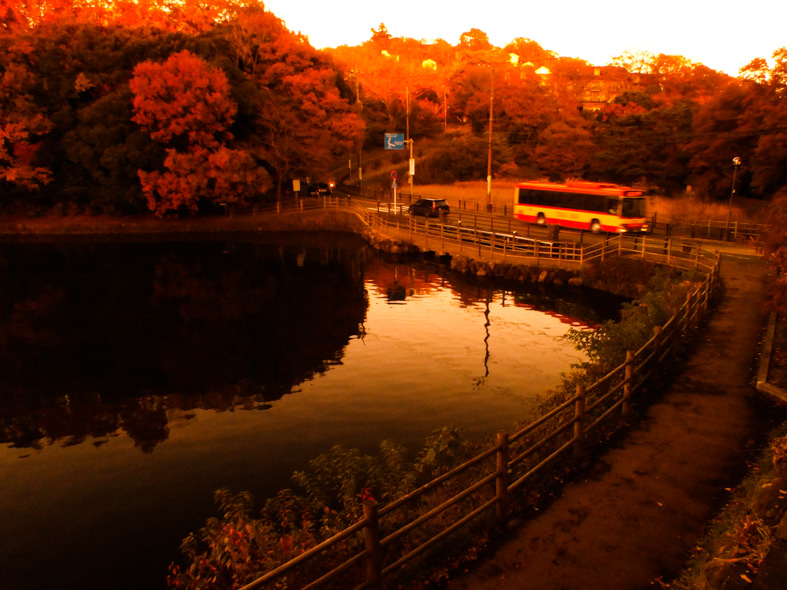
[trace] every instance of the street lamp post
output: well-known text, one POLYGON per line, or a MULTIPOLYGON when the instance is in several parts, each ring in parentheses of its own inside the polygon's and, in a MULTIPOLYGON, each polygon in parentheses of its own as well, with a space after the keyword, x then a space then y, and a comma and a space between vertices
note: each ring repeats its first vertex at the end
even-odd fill
POLYGON ((732 203, 735 192, 735 185, 737 173, 738 168, 740 167, 742 163, 740 157, 734 157, 732 161, 734 168, 731 190, 729 202, 728 207, 728 212, 725 230, 725 234, 724 238, 726 242, 729 238, 729 233, 731 217, 731 211, 732 203))
POLYGON ((487 181, 487 211, 491 212, 492 210, 491 192, 492 176, 492 148, 493 126, 493 113, 494 91, 494 67, 491 70, 490 97, 489 120, 488 160, 487 181))

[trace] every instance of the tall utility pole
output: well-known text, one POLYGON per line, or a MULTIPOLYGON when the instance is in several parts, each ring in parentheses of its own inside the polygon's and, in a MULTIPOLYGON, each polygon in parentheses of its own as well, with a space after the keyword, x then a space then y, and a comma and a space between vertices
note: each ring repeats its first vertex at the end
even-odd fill
POLYGON ((410 196, 410 201, 412 204, 413 198, 414 171, 415 173, 414 167, 413 148, 414 140, 408 140, 410 152, 409 163, 409 174, 410 196))
POLYGON ((408 180, 410 191, 410 201, 412 204, 413 194, 413 185, 414 181, 413 177, 414 173, 413 148, 413 142, 410 138, 410 127, 409 122, 410 114, 409 91, 409 85, 406 89, 406 143, 409 143, 410 152, 408 180))
POLYGON ((445 90, 444 91, 444 133, 447 133, 447 113, 448 109, 447 104, 447 94, 445 90))
POLYGON ((489 134, 488 157, 487 184, 487 211, 491 212, 492 210, 491 192, 492 176, 492 144, 493 122, 494 83, 494 67, 491 71, 490 100, 489 117, 489 134))
POLYGON ((409 141, 410 138, 409 133, 409 118, 410 114, 409 99, 409 85, 406 89, 406 136, 405 141, 409 141))
MULTIPOLYGON (((363 137, 358 147, 358 184, 359 192, 362 192, 362 182, 363 178, 362 173, 362 159, 363 137)), ((356 101, 361 112, 363 108, 363 104, 360 98, 358 73, 357 69, 350 71, 349 75, 355 77, 356 95, 356 101)), ((350 165, 350 171, 351 169, 351 163, 350 165)))

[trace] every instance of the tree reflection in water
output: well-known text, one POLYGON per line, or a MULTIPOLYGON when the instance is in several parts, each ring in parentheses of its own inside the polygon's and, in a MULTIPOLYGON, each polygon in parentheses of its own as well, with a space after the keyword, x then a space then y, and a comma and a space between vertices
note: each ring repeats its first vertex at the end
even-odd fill
POLYGON ((37 448, 42 440, 78 443, 88 438, 101 439, 123 429, 144 452, 167 438, 167 412, 173 409, 263 409, 302 382, 340 360, 343 349, 364 320, 367 305, 362 276, 364 260, 371 253, 355 241, 340 245, 325 246, 318 240, 296 249, 256 242, 6 244, 1 246, 0 369, 0 443, 37 448))
MULTIPOLYGON (((191 409, 265 409, 297 385, 340 361, 349 339, 362 333, 367 306, 364 280, 385 294, 389 302, 402 302, 410 295, 446 285, 427 270, 417 279, 413 264, 374 265, 374 255, 357 240, 325 236, 305 241, 300 235, 290 244, 270 244, 260 240, 150 243, 29 243, 0 245, 0 283, 2 290, 0 312, 0 380, 0 443, 39 449, 43 441, 63 441, 70 446, 94 438, 94 445, 122 430, 146 453, 168 437, 168 412, 177 409, 187 420, 191 409)), ((593 311, 577 309, 576 299, 545 297, 541 289, 516 295, 517 304, 554 314, 587 315, 593 311)), ((456 293, 463 305, 485 302, 486 379, 489 372, 489 285, 466 285, 456 293)))

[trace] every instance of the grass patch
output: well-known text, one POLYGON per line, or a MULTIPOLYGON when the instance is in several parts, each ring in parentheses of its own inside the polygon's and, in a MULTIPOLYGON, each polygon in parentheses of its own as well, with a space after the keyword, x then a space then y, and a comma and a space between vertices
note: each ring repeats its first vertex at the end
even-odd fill
POLYGON ((723 511, 713 522, 710 531, 695 549, 695 553, 687 569, 668 587, 682 590, 708 590, 727 587, 732 583, 742 581, 749 583, 753 581, 774 539, 774 532, 787 511, 787 424, 783 424, 774 434, 768 446, 723 511))

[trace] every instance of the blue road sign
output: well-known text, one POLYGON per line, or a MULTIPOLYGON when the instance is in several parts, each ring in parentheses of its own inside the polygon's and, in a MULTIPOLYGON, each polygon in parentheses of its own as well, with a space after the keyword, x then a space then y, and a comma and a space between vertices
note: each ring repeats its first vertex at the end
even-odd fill
POLYGON ((387 150, 403 150, 405 142, 404 138, 404 134, 398 133, 386 133, 384 141, 384 148, 387 150))

